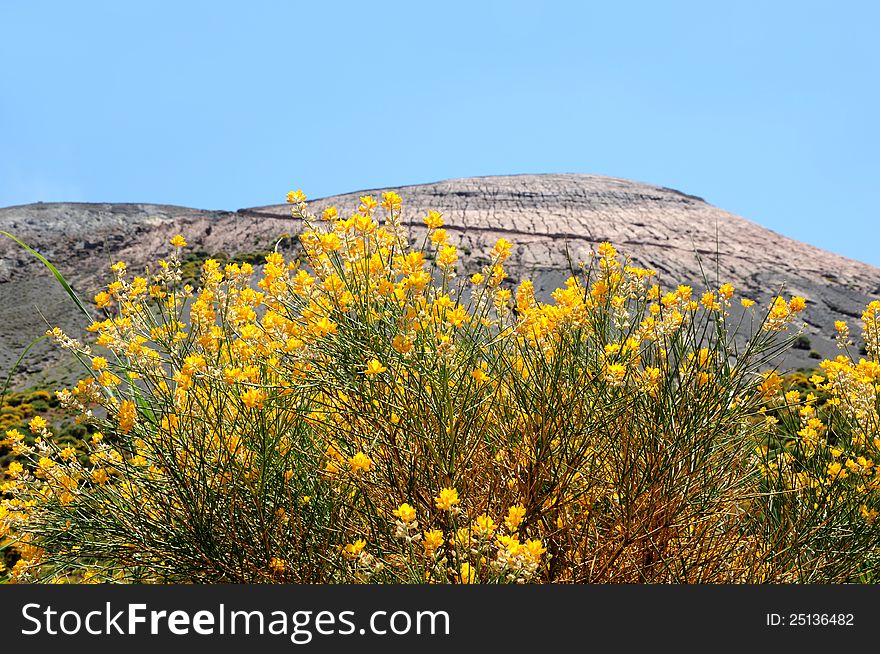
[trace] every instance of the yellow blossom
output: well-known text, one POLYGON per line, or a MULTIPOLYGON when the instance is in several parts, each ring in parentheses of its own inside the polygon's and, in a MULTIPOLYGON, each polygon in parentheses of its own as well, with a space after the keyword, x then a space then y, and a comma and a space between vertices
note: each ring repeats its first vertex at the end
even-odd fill
POLYGON ((719 289, 719 295, 726 300, 730 300, 733 295, 735 290, 733 286, 729 283, 724 283, 719 289))
POLYGON ((353 473, 363 472, 367 472, 372 468, 373 462, 367 455, 362 452, 358 452, 348 460, 350 468, 353 473))
POLYGON ((526 513, 525 507, 518 505, 514 505, 509 508, 508 513, 504 521, 504 523, 508 530, 512 531, 516 531, 519 527, 526 513))
POLYGON ((442 267, 447 268, 453 265, 457 261, 458 257, 456 249, 454 246, 442 246, 439 251, 437 258, 437 263, 442 267))
POLYGON ((439 212, 430 209, 427 215, 424 220, 424 222, 429 229, 437 229, 443 226, 444 222, 442 216, 439 212))
POLYGON ((792 313, 798 313, 802 311, 806 308, 806 302, 804 298, 799 296, 793 296, 789 302, 789 308, 792 313))
POLYGON ((403 503, 398 508, 393 511, 393 515, 399 518, 403 522, 408 524, 414 521, 416 517, 416 512, 414 508, 407 503, 403 503))
POLYGON ((241 401, 248 409, 261 409, 266 399, 266 393, 260 389, 254 388, 250 388, 241 394, 241 401))
POLYGON ((390 190, 389 192, 384 192, 382 196, 382 207, 390 211, 400 210, 402 203, 400 195, 390 190))
POLYGON ((369 215, 378 204, 376 200, 370 195, 360 197, 360 201, 361 203, 357 210, 363 215, 369 215))
POLYGON ((617 256, 617 252, 611 243, 607 242, 601 242, 597 247, 598 254, 602 257, 608 259, 612 259, 617 256))
POLYGON ((310 325, 311 332, 317 337, 321 338, 329 334, 333 334, 337 333, 337 324, 331 321, 325 316, 310 325))
POLYGON ((41 416, 36 416, 31 419, 28 425, 31 432, 35 433, 44 429, 47 428, 48 422, 41 416))
POLYGON ((380 362, 376 359, 371 359, 368 363, 364 372, 368 376, 376 376, 381 374, 387 371, 387 367, 380 362))
POLYGON ((405 354, 412 350, 413 346, 413 342, 409 339, 402 335, 399 334, 394 337, 392 341, 392 345, 393 349, 402 354, 405 354))
POLYGON ((448 487, 441 489, 439 494, 435 499, 437 508, 441 510, 450 510, 453 506, 458 505, 460 501, 457 489, 448 487))
POLYGON ((282 573, 286 570, 287 566, 286 562, 282 559, 278 557, 272 557, 270 561, 269 566, 272 571, 276 573, 282 573))
POLYGON ((297 190, 288 192, 287 197, 287 202, 293 204, 301 204, 306 202, 307 198, 302 190, 297 190))
POLYGON ((489 378, 482 368, 476 368, 471 372, 471 376, 479 383, 482 384, 486 382, 489 378))
POLYGON ((485 537, 491 536, 495 531, 497 529, 494 521, 489 515, 483 514, 478 516, 474 522, 474 532, 479 535, 485 537))
POLYGON ((358 539, 351 543, 347 544, 343 547, 343 552, 345 556, 351 559, 359 558, 358 557, 364 549, 366 545, 366 541, 363 539, 358 539))
POLYGON ((423 538, 422 542, 425 554, 430 556, 432 554, 441 547, 444 541, 443 532, 439 530, 432 530, 423 532, 423 538))

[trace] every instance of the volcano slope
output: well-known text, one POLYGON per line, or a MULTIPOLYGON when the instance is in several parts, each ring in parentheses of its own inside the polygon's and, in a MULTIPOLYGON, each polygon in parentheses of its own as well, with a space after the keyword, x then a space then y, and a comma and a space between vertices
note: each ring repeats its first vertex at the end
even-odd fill
MULTIPOLYGON (((665 287, 688 283, 698 290, 717 281, 734 283, 738 293, 764 303, 780 292, 805 296, 807 303, 805 338, 779 362, 783 369, 813 368, 820 358, 836 356, 833 321, 858 319, 866 303, 880 295, 880 270, 778 234, 679 191, 626 180, 587 175, 549 174, 469 178, 395 188, 404 200, 404 216, 414 240, 424 237, 423 217, 428 208, 442 211, 451 240, 460 248, 462 270, 477 272, 488 260, 487 253, 498 238, 506 238, 516 246, 506 266, 511 285, 526 277, 533 281, 540 297, 565 282, 572 267, 600 242, 609 241, 636 264, 657 270, 659 282, 665 287)), ((193 269, 207 256, 256 261, 279 241, 295 249, 294 235, 299 227, 283 204, 225 212, 148 204, 41 203, 0 209, 0 230, 16 235, 52 261, 85 300, 109 280, 108 264, 123 259, 133 272, 169 254, 168 239, 180 232, 187 237, 193 269)), ((72 334, 80 333, 86 321, 41 263, 10 240, 0 240, 0 372, 7 371, 28 344, 56 323, 72 334)), ((42 342, 29 353, 15 377, 15 386, 69 382, 74 365, 52 346, 42 342)), ((314 213, 334 204, 344 216, 356 210, 361 195, 381 190, 344 194, 309 202, 314 213)))

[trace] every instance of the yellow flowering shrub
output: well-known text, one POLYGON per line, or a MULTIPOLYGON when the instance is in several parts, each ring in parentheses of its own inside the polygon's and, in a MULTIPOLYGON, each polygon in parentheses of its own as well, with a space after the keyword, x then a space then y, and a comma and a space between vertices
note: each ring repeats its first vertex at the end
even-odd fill
POLYGON ((871 580, 876 573, 878 536, 877 325, 880 306, 868 307, 864 321, 870 361, 827 361, 813 397, 787 390, 782 377, 763 368, 793 338, 785 335, 805 307, 805 299, 777 297, 763 310, 751 299, 734 302, 734 287, 660 289, 653 271, 635 267, 606 242, 543 302, 528 279, 511 288, 504 267, 514 245, 500 238, 483 269, 464 276, 438 211, 423 216, 427 234, 418 247, 410 245, 399 195, 365 196, 349 218, 334 206, 312 216, 301 191, 289 193, 294 219, 302 221, 303 264, 271 251, 259 272, 249 263, 204 262, 198 284, 187 284, 180 271, 184 236, 173 238, 171 255, 142 276, 131 276, 124 263, 112 265, 113 279, 95 299, 94 346, 52 330, 55 340, 82 362, 85 376, 58 398, 93 434, 78 446, 87 456, 59 447, 45 421, 30 422, 31 441, 13 430, 5 439, 27 465, 10 466, 0 491, 0 535, 17 550, 13 580, 164 582, 349 582, 444 583, 599 582, 766 582, 871 580))

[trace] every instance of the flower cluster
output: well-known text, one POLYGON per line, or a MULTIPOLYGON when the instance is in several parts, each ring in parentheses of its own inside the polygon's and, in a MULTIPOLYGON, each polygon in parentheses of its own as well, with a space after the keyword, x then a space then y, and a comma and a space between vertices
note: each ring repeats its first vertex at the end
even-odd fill
POLYGON ((15 548, 14 581, 416 582, 420 583, 850 581, 875 574, 878 500, 877 323, 880 306, 870 305, 863 318, 869 361, 826 361, 810 392, 788 390, 786 378, 763 367, 806 304, 802 297, 773 298, 763 313, 754 299, 735 299, 734 286, 660 288, 654 271, 636 266, 604 242, 564 285, 541 299, 529 279, 512 286, 504 268, 515 246, 503 238, 485 251, 482 269, 466 276, 440 213, 429 210, 408 234, 398 193, 362 196, 350 216, 330 205, 315 216, 301 190, 287 195, 295 219, 301 223, 299 251, 272 251, 259 270, 249 264, 205 260, 198 283, 184 283, 180 252, 189 246, 181 234, 170 239, 171 255, 137 277, 122 262, 112 265, 113 279, 93 300, 100 317, 88 327, 95 343, 83 344, 55 328, 50 335, 83 363, 83 379, 57 396, 91 434, 74 447, 58 444, 47 421, 35 417, 27 434, 11 429, 4 440, 20 459, 7 468, 0 490, 0 538, 15 548))

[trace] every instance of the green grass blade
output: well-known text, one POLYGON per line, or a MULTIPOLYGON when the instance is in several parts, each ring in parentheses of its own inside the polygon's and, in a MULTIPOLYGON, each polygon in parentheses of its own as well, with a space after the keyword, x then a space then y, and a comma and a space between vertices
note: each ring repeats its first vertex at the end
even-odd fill
POLYGON ((2 405, 3 400, 4 400, 14 374, 24 358, 33 346, 47 337, 47 335, 43 335, 31 342, 24 350, 15 363, 10 369, 4 384, 2 391, 0 391, 0 405, 2 405))
POLYGON ((74 302, 81 312, 86 316, 90 324, 93 319, 91 315, 84 305, 77 296, 68 282, 56 267, 49 261, 35 250, 8 232, 2 231, 1 233, 14 241, 32 254, 37 258, 52 272, 56 279, 61 285, 67 294, 74 302))

